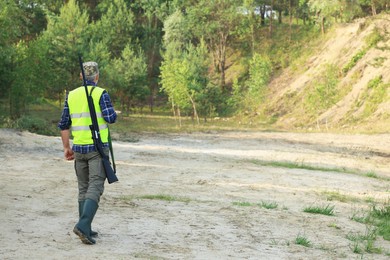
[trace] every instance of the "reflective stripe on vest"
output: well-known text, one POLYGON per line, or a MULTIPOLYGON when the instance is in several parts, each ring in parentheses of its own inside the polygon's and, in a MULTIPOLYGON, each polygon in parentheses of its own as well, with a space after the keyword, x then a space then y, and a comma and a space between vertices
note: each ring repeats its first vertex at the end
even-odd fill
MULTIPOLYGON (((86 145, 93 144, 92 134, 89 126, 93 124, 90 117, 89 109, 84 86, 82 86, 74 90, 69 93, 68 100, 69 110, 72 122, 72 127, 73 143, 77 145, 86 145)), ((100 98, 104 90, 104 89, 98 87, 94 87, 92 94, 93 101, 96 112, 99 129, 101 138, 103 143, 108 142, 108 128, 107 124, 102 115, 99 103, 100 98)), ((88 86, 89 93, 91 94, 92 86, 88 86)))

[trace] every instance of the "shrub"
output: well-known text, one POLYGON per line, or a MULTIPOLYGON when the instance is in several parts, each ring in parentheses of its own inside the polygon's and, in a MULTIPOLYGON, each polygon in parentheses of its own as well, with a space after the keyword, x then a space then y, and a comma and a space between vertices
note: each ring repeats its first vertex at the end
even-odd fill
POLYGON ((57 134, 53 126, 51 125, 45 120, 41 118, 34 117, 26 115, 23 116, 16 120, 15 124, 15 128, 19 129, 20 130, 25 130, 30 132, 39 134, 44 135, 53 135, 57 134))

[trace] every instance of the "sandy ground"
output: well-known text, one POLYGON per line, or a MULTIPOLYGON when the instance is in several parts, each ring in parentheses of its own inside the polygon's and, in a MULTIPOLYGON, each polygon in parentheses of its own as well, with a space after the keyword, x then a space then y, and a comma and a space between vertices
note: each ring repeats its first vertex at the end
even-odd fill
MULTIPOLYGON (((60 137, 48 137, 0 128, 1 195, 0 208, 0 259, 255 259, 361 259, 362 255, 353 253, 354 242, 347 237, 366 234, 372 228, 350 219, 368 212, 370 201, 381 203, 388 201, 390 193, 390 182, 382 177, 390 177, 390 135, 348 135, 247 132, 168 135, 137 135, 138 142, 114 142, 115 154, 120 182, 107 185, 92 227, 99 232, 96 245, 90 246, 82 244, 72 231, 77 219, 77 185, 72 162, 66 162, 63 158, 60 137), (261 166, 252 161, 282 161, 309 164, 315 166, 360 169, 361 174, 261 166), (335 206, 335 216, 328 216, 305 213, 303 209, 310 206, 324 206, 329 205, 335 206), (177 197, 173 201, 140 198, 146 195, 165 195, 177 197), (311 243, 310 248, 295 244, 296 236, 306 237, 311 243), (277 203, 278 207, 273 210, 255 205, 262 202, 277 203), (366 172, 374 172, 379 178, 365 177, 366 172), (234 202, 250 202, 251 206, 238 206, 234 202), (348 198, 343 202, 338 199, 331 199, 331 195, 348 198)), ((364 253, 363 259, 389 259, 390 242, 378 237, 375 241, 375 247, 380 248, 383 253, 375 254, 364 253)))

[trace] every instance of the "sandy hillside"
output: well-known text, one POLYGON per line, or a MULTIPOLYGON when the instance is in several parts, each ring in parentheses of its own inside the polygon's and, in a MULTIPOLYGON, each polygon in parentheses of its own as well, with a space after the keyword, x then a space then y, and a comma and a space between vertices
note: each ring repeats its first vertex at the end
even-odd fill
POLYGON ((328 129, 341 129, 366 131, 380 133, 390 132, 390 31, 390 14, 381 14, 376 16, 357 20, 348 24, 339 24, 324 36, 317 49, 304 61, 283 71, 278 77, 274 78, 269 86, 270 90, 267 106, 267 111, 278 117, 277 126, 285 129, 310 128, 318 128, 324 131, 328 129), (338 71, 337 76, 336 92, 338 96, 327 109, 318 110, 316 115, 309 117, 311 107, 306 104, 309 93, 313 94, 317 88, 326 82, 323 77, 328 66, 338 71), (370 86, 370 83, 379 77, 388 90, 380 95, 384 98, 378 102, 379 98, 375 92, 370 86), (375 34, 380 40, 373 46, 368 49, 368 39, 372 39, 375 34), (356 63, 344 74, 343 70, 355 59, 357 59, 356 63), (364 50, 364 54, 358 60, 356 57, 364 50), (366 113, 369 108, 372 112, 366 113))
POLYGON ((64 161, 59 137, 48 137, 0 128, 1 189, 0 214, 0 259, 356 259, 361 259, 361 255, 352 252, 356 246, 363 249, 363 259, 388 259, 390 252, 390 243, 378 236, 373 247, 381 249, 381 253, 368 253, 364 251, 366 242, 352 241, 353 237, 369 233, 374 228, 357 222, 350 218, 362 216, 369 208, 369 202, 383 203, 389 199, 390 171, 390 135, 365 136, 361 135, 303 134, 250 132, 168 135, 140 135, 138 143, 115 142, 114 144, 120 182, 107 186, 92 227, 100 233, 95 246, 84 245, 72 232, 77 216, 76 179, 73 170, 73 163, 64 161), (361 169, 361 174, 261 166, 253 161, 287 161, 331 168, 361 169), (302 212, 307 206, 334 206, 335 216, 316 215, 302 212), (142 198, 146 195, 152 196, 162 195, 175 197, 172 201, 142 198), (294 244, 298 235, 310 240, 310 247, 294 244), (255 205, 262 202, 268 204, 273 203, 278 206, 274 210, 255 205), (366 177, 366 172, 375 173, 378 178, 366 177), (239 206, 238 202, 249 202, 251 206, 239 206))

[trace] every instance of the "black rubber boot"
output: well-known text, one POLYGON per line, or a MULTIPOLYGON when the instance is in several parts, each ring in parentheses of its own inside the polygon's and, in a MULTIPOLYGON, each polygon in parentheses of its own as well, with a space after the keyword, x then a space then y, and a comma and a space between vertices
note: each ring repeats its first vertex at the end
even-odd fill
POLYGON ((86 244, 95 244, 96 242, 91 236, 91 224, 98 208, 98 203, 93 200, 89 199, 85 199, 84 205, 82 213, 78 223, 76 225, 73 230, 76 235, 78 235, 82 242, 86 244))
MULTIPOLYGON (((84 205, 84 203, 85 201, 79 201, 79 217, 80 219, 83 211, 84 205)), ((99 234, 91 229, 90 234, 91 237, 97 237, 98 235, 99 234)))

